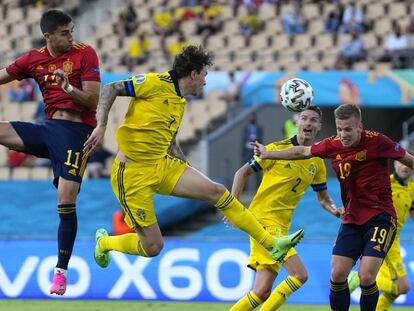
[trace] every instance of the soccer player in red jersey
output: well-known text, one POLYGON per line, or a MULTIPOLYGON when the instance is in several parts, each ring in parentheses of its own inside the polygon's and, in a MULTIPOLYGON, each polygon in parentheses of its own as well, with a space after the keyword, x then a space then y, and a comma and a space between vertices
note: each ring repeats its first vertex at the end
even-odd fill
POLYGON ((376 283, 376 277, 385 256, 394 239, 396 231, 396 213, 393 206, 389 173, 390 159, 394 159, 409 167, 414 169, 414 157, 403 149, 400 145, 384 135, 374 131, 364 130, 361 121, 361 111, 357 105, 342 105, 335 110, 335 118, 337 135, 323 140, 309 147, 305 146, 296 146, 288 149, 277 151, 269 151, 261 144, 255 143, 255 154, 264 159, 302 159, 314 156, 331 159, 333 168, 340 183, 342 200, 345 208, 345 214, 333 250, 331 273, 331 284, 330 299, 331 309, 341 311, 350 309, 350 295, 347 281, 347 277, 358 258, 362 258, 358 272, 362 291, 360 302, 361 310, 368 311, 375 311, 378 299, 378 289, 376 283))
POLYGON ((32 50, 21 56, 13 63, 0 71, 0 84, 4 84, 17 79, 34 78, 40 87, 45 105, 46 119, 44 123, 37 124, 28 122, 4 121, 0 122, 0 144, 14 150, 20 151, 43 158, 50 158, 52 163, 54 175, 54 183, 58 191, 58 211, 60 222, 57 235, 58 245, 58 260, 50 292, 62 296, 66 290, 66 274, 77 231, 76 201, 87 160, 88 154, 83 152, 83 144, 96 125, 95 113, 100 91, 100 82, 99 63, 97 55, 93 48, 82 43, 74 43, 73 38, 74 25, 70 16, 63 12, 56 10, 50 10, 43 13, 40 22, 40 27, 47 44, 38 50, 32 50))

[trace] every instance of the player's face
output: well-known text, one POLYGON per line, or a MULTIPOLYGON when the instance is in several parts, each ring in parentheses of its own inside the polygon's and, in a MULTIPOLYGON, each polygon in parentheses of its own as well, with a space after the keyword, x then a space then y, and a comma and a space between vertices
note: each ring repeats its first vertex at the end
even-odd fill
POLYGON ((412 173, 413 175, 413 170, 398 161, 394 161, 394 164, 395 172, 401 179, 406 180, 411 177, 412 173))
POLYGON ((44 35, 48 43, 52 49, 54 51, 61 54, 68 52, 71 49, 73 41, 73 35, 74 25, 72 22, 66 25, 60 26, 56 29, 56 30, 51 33, 45 33, 44 35))
POLYGON ((360 140, 361 136, 362 129, 362 124, 359 120, 354 117, 344 120, 335 119, 336 123, 337 134, 341 141, 344 147, 353 147, 357 146, 360 140))
POLYGON ((205 77, 206 77, 208 73, 207 68, 203 68, 200 73, 196 73, 198 72, 194 70, 191 74, 192 82, 191 95, 196 96, 200 96, 204 87, 206 83, 205 77))
POLYGON ((314 139, 320 130, 321 128, 321 121, 319 116, 318 113, 312 110, 304 110, 304 111, 300 113, 299 118, 297 121, 298 132, 298 136, 299 136, 305 139, 314 139))

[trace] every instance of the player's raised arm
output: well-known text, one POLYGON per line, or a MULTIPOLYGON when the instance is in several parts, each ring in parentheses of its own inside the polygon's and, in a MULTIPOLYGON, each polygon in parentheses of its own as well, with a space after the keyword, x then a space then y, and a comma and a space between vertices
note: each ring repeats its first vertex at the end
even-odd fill
POLYGON ((100 94, 99 102, 97 108, 97 126, 87 140, 84 145, 84 152, 94 152, 97 148, 103 144, 104 137, 108 120, 109 112, 117 96, 128 96, 124 81, 117 81, 112 83, 106 84, 103 88, 100 94))
POLYGON ((311 152, 311 147, 305 146, 294 146, 290 148, 282 150, 267 150, 265 146, 256 141, 253 143, 254 149, 254 154, 262 159, 275 159, 286 160, 305 159, 309 158, 313 156, 311 152))
POLYGON ((5 68, 4 68, 0 70, 0 84, 4 84, 12 81, 15 80, 12 76, 10 76, 5 68))

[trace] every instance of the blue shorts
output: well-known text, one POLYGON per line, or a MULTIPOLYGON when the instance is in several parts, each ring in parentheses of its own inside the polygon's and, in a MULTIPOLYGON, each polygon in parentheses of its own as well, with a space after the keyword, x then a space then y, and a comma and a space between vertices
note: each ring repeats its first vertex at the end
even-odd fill
POLYGON ((367 223, 362 225, 348 224, 342 224, 339 230, 337 238, 333 250, 333 255, 337 255, 352 258, 356 262, 361 256, 370 256, 384 258, 392 244, 395 237, 397 226, 397 220, 387 213, 382 213, 370 219, 367 223))
POLYGON ((54 176, 54 184, 57 187, 59 177, 76 182, 81 183, 86 164, 88 159, 88 155, 83 153, 83 145, 87 138, 91 133, 93 129, 91 126, 82 123, 63 120, 54 120, 47 120, 41 123, 22 122, 16 121, 10 122, 22 140, 25 146, 23 152, 33 155, 40 158, 48 158, 51 160, 54 176))

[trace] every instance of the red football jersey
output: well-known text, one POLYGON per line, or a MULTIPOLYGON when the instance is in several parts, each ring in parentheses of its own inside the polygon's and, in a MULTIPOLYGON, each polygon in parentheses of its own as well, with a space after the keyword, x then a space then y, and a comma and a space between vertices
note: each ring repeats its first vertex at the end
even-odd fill
POLYGON ((80 43, 74 43, 70 51, 58 57, 51 56, 47 48, 43 47, 38 50, 32 50, 18 58, 13 64, 9 65, 6 69, 9 75, 19 80, 26 78, 34 78, 39 84, 45 105, 46 118, 50 119, 55 111, 59 109, 75 110, 82 113, 83 123, 96 127, 96 109, 89 109, 76 103, 69 94, 65 93, 61 87, 56 81, 56 76, 52 73, 57 69, 61 69, 68 75, 70 84, 79 89, 82 89, 82 81, 100 81, 99 63, 97 55, 95 51, 91 46, 80 43))
POLYGON ((363 224, 382 212, 386 212, 396 218, 396 213, 393 206, 390 182, 390 159, 399 159, 405 155, 405 151, 400 145, 384 135, 373 131, 363 131, 358 146, 349 148, 344 147, 337 136, 327 138, 315 144, 311 148, 311 153, 322 158, 330 158, 332 161, 332 166, 340 183, 342 200, 345 208, 345 215, 342 223, 363 224))

